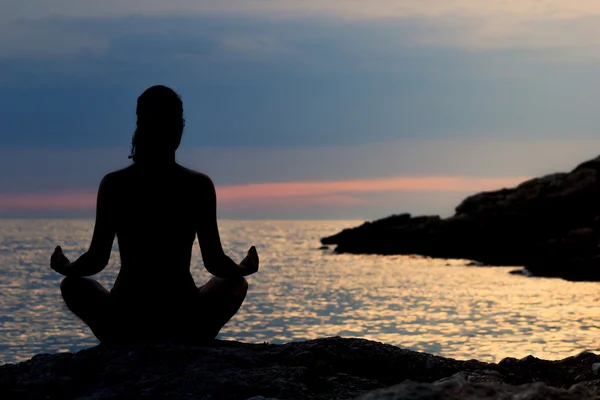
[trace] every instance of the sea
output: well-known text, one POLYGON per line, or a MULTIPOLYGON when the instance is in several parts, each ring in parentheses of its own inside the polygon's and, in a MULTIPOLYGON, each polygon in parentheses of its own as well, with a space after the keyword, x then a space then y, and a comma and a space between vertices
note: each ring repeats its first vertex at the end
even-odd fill
MULTIPOLYGON (((468 260, 433 259, 415 256, 387 256, 334 254, 333 248, 320 249, 320 238, 357 225, 363 221, 244 221, 222 220, 219 224, 224 250, 235 260, 241 260, 251 245, 256 245, 260 258, 260 271, 248 278, 250 286, 247 298, 239 312, 221 331, 219 338, 254 343, 280 343, 334 336, 363 338, 446 357, 496 362, 505 357, 521 358, 530 355, 547 359, 561 359, 587 350, 600 352, 600 282, 568 282, 560 279, 532 278, 510 274, 514 267, 471 267, 468 260)), ((68 311, 62 301, 59 288, 62 277, 49 268, 49 258, 55 246, 60 244, 71 261, 85 252, 90 242, 94 221, 82 219, 0 219, 0 364, 24 361, 39 353, 71 352, 90 347, 98 343, 88 328, 68 311)), ((119 269, 119 253, 115 244, 109 265, 94 278, 110 289, 119 269)), ((198 286, 211 278, 204 269, 198 245, 193 250, 191 269, 198 286)), ((161 248, 149 248, 148 252, 159 252, 161 248)))

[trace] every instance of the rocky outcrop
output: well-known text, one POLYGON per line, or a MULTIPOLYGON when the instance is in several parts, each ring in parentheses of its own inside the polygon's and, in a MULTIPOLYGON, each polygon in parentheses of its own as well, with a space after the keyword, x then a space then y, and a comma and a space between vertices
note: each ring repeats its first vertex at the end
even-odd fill
MULTIPOLYGON (((160 398, 181 399, 347 399, 362 395, 361 399, 471 399, 510 398, 491 396, 497 394, 554 393, 559 399, 588 398, 600 384, 593 372, 594 364, 600 362, 600 357, 588 352, 560 361, 545 361, 530 356, 520 360, 508 358, 495 365, 476 361, 460 361, 407 350, 393 346, 360 339, 345 339, 337 337, 279 345, 217 341, 212 345, 196 346, 173 344, 142 344, 117 347, 100 346, 79 352, 37 356, 24 363, 0 366, 0 399, 126 399, 133 398, 156 399, 160 398), (574 392, 580 397, 570 397, 574 392)), ((553 397, 528 397, 524 395, 520 399, 549 398, 553 397)))
POLYGON ((413 217, 409 214, 396 215, 346 230, 321 240, 323 245, 337 245, 336 251, 346 253, 397 254, 414 254, 442 258, 471 259, 488 265, 509 266, 525 266, 533 275, 559 277, 571 280, 600 280, 600 250, 599 246, 600 224, 600 157, 582 164, 569 173, 559 173, 529 180, 514 188, 476 194, 465 199, 456 209, 455 215, 445 219, 435 216, 425 216, 413 217))

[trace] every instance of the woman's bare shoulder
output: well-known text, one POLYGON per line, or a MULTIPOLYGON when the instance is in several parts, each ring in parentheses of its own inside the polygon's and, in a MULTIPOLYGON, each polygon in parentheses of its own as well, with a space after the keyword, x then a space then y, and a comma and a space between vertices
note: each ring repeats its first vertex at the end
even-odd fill
POLYGON ((132 166, 128 167, 124 168, 110 172, 105 175, 102 180, 101 185, 109 185, 114 184, 120 180, 124 179, 125 178, 132 173, 132 166))
POLYGON ((212 179, 206 174, 198 171, 194 170, 181 166, 179 166, 181 171, 185 174, 187 178, 191 180, 193 183, 201 185, 204 187, 209 186, 209 187, 214 186, 212 179))

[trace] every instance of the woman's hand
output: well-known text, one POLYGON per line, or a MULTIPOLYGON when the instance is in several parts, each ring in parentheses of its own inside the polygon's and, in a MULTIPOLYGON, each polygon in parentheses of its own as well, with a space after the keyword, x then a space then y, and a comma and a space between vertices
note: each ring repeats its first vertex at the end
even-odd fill
POLYGON ((61 247, 57 246, 54 252, 51 257, 50 262, 51 268, 55 271, 63 275, 67 275, 67 268, 70 262, 66 256, 65 256, 61 247))
POLYGON ((259 257, 255 246, 252 246, 248 251, 247 255, 241 262, 239 266, 242 271, 243 276, 251 275, 257 272, 259 268, 259 257))

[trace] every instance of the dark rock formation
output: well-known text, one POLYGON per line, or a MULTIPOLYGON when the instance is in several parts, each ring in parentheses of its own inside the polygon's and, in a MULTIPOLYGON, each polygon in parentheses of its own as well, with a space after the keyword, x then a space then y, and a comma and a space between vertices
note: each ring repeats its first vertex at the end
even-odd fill
POLYGON ((528 384, 516 387, 512 386, 478 382, 476 383, 458 380, 435 384, 426 384, 409 382, 386 389, 371 392, 356 399, 357 400, 463 400, 490 400, 494 399, 513 400, 597 400, 599 397, 594 390, 579 386, 574 386, 569 390, 550 387, 541 383, 528 384))
POLYGON ((571 280, 600 280, 600 250, 598 243, 600 228, 600 157, 582 164, 569 173, 559 173, 529 180, 514 188, 476 194, 465 199, 456 209, 455 215, 445 219, 435 216, 412 217, 408 214, 397 215, 349 229, 321 240, 324 245, 337 245, 336 252, 383 254, 415 254, 441 258, 454 258, 475 260, 486 265, 509 266, 523 266, 534 275, 560 277, 571 280))
POLYGON ((363 399, 474 399, 509 398, 508 394, 519 394, 521 399, 555 398, 566 399, 586 399, 600 384, 595 378, 593 366, 600 361, 600 356, 587 352, 559 361, 545 361, 530 356, 520 360, 508 358, 495 365, 476 361, 460 361, 402 349, 397 347, 360 339, 329 338, 281 345, 257 344, 217 341, 211 346, 189 346, 174 344, 141 344, 113 348, 102 345, 72 354, 39 355, 26 362, 0 366, 0 399, 128 399, 133 398, 156 399, 248 399, 252 398, 305 399, 349 399, 384 387, 387 391, 370 393, 363 399))

